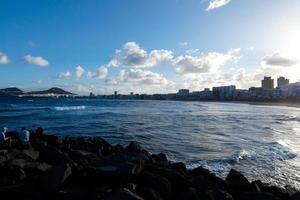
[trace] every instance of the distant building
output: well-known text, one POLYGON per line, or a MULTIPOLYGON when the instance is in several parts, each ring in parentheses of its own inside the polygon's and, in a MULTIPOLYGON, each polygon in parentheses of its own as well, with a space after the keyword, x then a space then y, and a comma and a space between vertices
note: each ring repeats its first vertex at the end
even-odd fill
POLYGON ((95 97, 95 95, 91 92, 90 91, 89 97, 95 97))
POLYGON ((285 85, 278 87, 280 90, 280 96, 284 98, 289 97, 300 97, 300 82, 295 82, 297 83, 293 83, 291 84, 285 85))
POLYGON ((225 86, 217 87, 213 87, 213 91, 212 91, 214 98, 223 99, 233 98, 233 95, 236 89, 236 86, 232 85, 230 86, 225 86))
POLYGON ((117 91, 114 91, 114 95, 117 96, 118 95, 117 91))
POLYGON ((132 96, 135 94, 132 92, 129 94, 132 96))
POLYGON ((259 98, 263 96, 263 88, 261 87, 251 87, 250 89, 249 87, 248 94, 249 98, 259 98))
POLYGON ((177 95, 181 96, 185 96, 189 95, 189 90, 187 89, 180 89, 177 94, 177 95))
POLYGON ((274 79, 270 78, 272 77, 266 77, 265 75, 264 80, 261 81, 262 84, 262 88, 265 90, 273 90, 274 88, 274 79))
POLYGON ((200 98, 204 99, 208 99, 212 98, 213 94, 213 93, 209 88, 205 88, 204 90, 200 92, 199 97, 200 95, 200 98))
POLYGON ((289 85, 289 79, 287 79, 284 77, 279 77, 277 80, 277 86, 280 87, 285 85, 289 85))
POLYGON ((240 89, 236 89, 233 94, 234 99, 238 100, 242 100, 247 99, 249 94, 248 90, 240 89))

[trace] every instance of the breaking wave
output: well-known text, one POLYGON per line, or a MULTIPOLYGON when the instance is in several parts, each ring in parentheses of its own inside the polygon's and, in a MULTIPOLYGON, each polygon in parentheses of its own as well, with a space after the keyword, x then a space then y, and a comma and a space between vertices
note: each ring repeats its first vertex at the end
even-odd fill
POLYGON ((53 108, 58 111, 62 111, 77 110, 82 110, 86 109, 86 106, 82 105, 83 106, 67 106, 59 107, 55 107, 53 108))

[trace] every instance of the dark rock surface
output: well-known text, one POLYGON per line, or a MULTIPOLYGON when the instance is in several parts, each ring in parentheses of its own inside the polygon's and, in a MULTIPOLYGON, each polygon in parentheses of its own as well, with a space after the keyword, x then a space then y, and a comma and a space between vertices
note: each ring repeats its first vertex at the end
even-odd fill
POLYGON ((188 171, 184 163, 171 163, 165 154, 152 154, 148 152, 137 142, 132 142, 126 147, 119 145, 111 145, 103 139, 98 137, 92 138, 65 138, 52 135, 44 135, 41 128, 36 135, 31 135, 31 144, 27 146, 0 144, 0 199, 29 199, 33 200, 48 199, 71 200, 75 199, 96 200, 113 200, 117 199, 126 200, 222 200, 290 200, 300 199, 300 193, 292 193, 286 189, 265 184, 258 180, 250 182, 239 171, 231 170, 225 180, 218 177, 202 166, 188 171))

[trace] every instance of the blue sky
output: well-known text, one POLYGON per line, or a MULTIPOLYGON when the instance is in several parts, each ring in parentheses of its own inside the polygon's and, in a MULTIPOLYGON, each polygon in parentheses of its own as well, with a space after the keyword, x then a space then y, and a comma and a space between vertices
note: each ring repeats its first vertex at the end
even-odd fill
POLYGON ((116 90, 122 93, 161 93, 174 92, 180 88, 188 88, 192 90, 198 90, 215 85, 224 85, 235 84, 241 88, 246 88, 252 85, 256 86, 260 84, 259 80, 265 75, 271 75, 275 77, 283 75, 297 82, 300 78, 300 66, 298 62, 300 47, 300 1, 294 0, 135 0, 0 0, 0 88, 16 86, 26 90, 32 90, 43 89, 56 86, 81 94, 86 94, 92 91, 98 94, 108 94, 116 90))

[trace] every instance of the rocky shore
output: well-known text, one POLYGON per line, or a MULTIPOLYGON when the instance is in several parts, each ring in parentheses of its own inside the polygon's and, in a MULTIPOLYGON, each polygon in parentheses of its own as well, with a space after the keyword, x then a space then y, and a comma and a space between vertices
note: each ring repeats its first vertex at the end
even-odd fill
POLYGON ((46 199, 71 200, 75 199, 96 200, 143 200, 257 200, 286 200, 290 199, 295 200, 300 199, 300 192, 288 190, 265 184, 258 180, 250 182, 240 173, 234 170, 230 171, 225 180, 221 179, 202 167, 187 170, 184 163, 171 163, 164 154, 151 154, 144 149, 136 142, 131 142, 128 146, 112 145, 100 137, 90 138, 77 137, 73 138, 65 138, 52 135, 40 135, 37 139, 32 132, 31 145, 17 146, 10 146, 2 145, 0 151, 0 199, 22 199, 39 200, 46 199))

